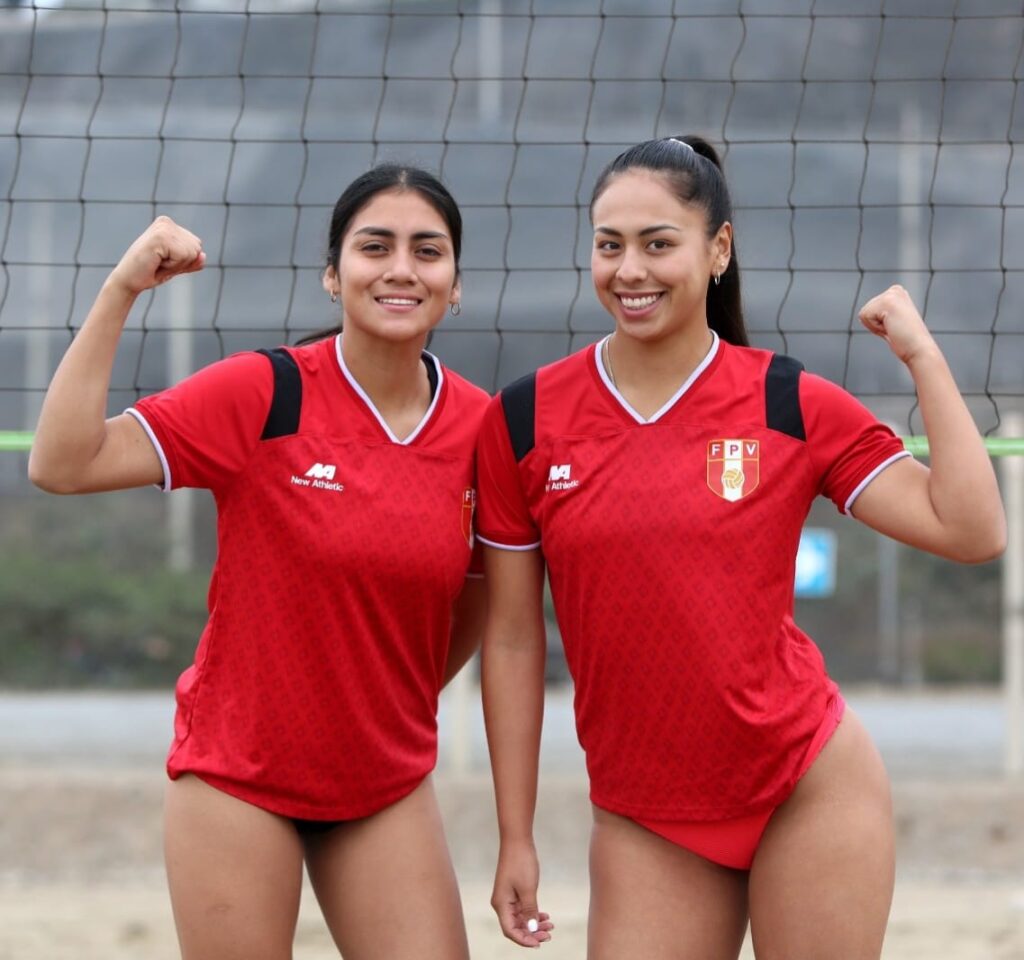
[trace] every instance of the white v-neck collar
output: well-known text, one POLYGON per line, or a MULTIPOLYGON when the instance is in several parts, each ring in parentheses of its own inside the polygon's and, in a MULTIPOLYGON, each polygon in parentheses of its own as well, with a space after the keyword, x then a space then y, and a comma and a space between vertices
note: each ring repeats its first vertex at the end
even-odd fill
POLYGON ((612 335, 608 335, 596 344, 594 351, 595 364, 599 375, 605 386, 616 400, 634 420, 641 424, 655 423, 676 404, 714 359, 718 352, 720 340, 716 332, 712 330, 713 342, 705 357, 671 398, 648 419, 643 418, 630 404, 614 385, 604 365, 603 358, 603 348, 612 335))
POLYGON ((444 375, 442 366, 434 355, 424 350, 423 355, 434 367, 437 377, 437 386, 430 404, 421 420, 415 428, 404 440, 397 437, 365 391, 352 374, 345 363, 342 350, 342 333, 335 337, 335 351, 339 367, 343 375, 376 419, 390 440, 398 445, 408 445, 414 441, 431 419, 441 395, 444 375))

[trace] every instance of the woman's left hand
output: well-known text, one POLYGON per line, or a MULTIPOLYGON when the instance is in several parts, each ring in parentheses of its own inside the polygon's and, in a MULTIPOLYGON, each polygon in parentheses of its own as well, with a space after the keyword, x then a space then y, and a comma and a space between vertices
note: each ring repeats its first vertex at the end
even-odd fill
POLYGON ((859 319, 870 332, 886 340, 895 355, 905 364, 909 364, 923 351, 938 349, 936 344, 923 319, 906 289, 899 285, 893 285, 885 291, 869 300, 859 311, 859 319))

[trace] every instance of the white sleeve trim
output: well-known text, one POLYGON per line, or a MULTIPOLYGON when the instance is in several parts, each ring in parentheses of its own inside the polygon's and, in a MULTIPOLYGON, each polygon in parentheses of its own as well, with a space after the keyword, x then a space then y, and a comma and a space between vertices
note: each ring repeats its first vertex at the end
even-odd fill
POLYGON ((873 479, 885 469, 896 461, 912 455, 910 451, 904 450, 893 455, 884 461, 871 471, 857 486, 849 496, 844 506, 844 513, 849 513, 854 502, 873 479))
POLYGON ((492 541, 476 533, 476 538, 488 546, 499 549, 509 551, 521 552, 533 550, 540 547, 541 541, 526 545, 510 545, 492 541))
POLYGON ((164 482, 160 489, 169 493, 172 489, 170 468, 163 449, 153 430, 141 412, 130 406, 124 412, 134 418, 141 425, 155 449, 162 467, 164 478, 164 482))

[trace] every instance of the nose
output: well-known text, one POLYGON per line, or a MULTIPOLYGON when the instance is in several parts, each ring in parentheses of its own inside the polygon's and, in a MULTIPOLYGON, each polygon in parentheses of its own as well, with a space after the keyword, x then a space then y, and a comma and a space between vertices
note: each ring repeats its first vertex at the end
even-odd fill
POLYGON ((616 272, 618 279, 624 283, 635 283, 645 279, 647 272, 646 265, 642 253, 631 245, 627 245, 624 250, 616 272))
POLYGON ((393 255, 383 278, 386 282, 405 283, 413 283, 416 279, 416 274, 414 261, 411 255, 406 251, 396 250, 393 255))

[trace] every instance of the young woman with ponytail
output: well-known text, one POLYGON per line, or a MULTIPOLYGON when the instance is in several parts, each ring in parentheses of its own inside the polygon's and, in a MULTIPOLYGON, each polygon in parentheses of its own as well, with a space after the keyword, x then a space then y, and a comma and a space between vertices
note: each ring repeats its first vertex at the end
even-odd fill
POLYGON ((85 493, 147 485, 209 488, 218 506, 218 556, 209 594, 210 615, 194 660, 178 681, 174 738, 167 759, 164 848, 173 909, 183 960, 291 960, 305 866, 333 938, 346 960, 467 960, 469 952, 459 896, 430 774, 436 762, 438 690, 466 663, 480 640, 485 599, 481 580, 470 577, 475 441, 488 396, 424 350, 428 335, 460 302, 461 215, 453 197, 433 175, 414 167, 383 164, 359 176, 340 194, 330 222, 322 286, 343 313, 343 324, 304 345, 235 354, 106 420, 108 386, 120 332, 138 295, 206 264, 200 238, 161 216, 134 242, 112 272, 49 386, 30 460, 32 480, 51 493, 85 493))
POLYGON ((543 692, 542 583, 546 567, 575 689, 576 728, 587 758, 592 804, 590 960, 666 957, 735 960, 749 922, 757 958, 878 960, 894 884, 893 831, 888 781, 878 753, 828 674, 816 645, 792 620, 794 567, 802 522, 818 493, 875 530, 950 559, 977 563, 999 555, 1005 543, 1005 523, 990 460, 941 354, 905 290, 896 286, 869 301, 859 314, 866 327, 886 341, 914 378, 931 447, 931 469, 913 460, 893 433, 842 388, 804 371, 796 360, 747 346, 729 195, 717 155, 707 141, 688 137, 648 141, 623 152, 599 176, 591 204, 593 285, 615 328, 603 341, 506 387, 485 414, 478 450, 478 536, 484 542, 490 608, 484 643, 484 701, 502 841, 492 902, 507 937, 528 947, 548 937, 537 912, 538 861, 532 837, 543 692))

